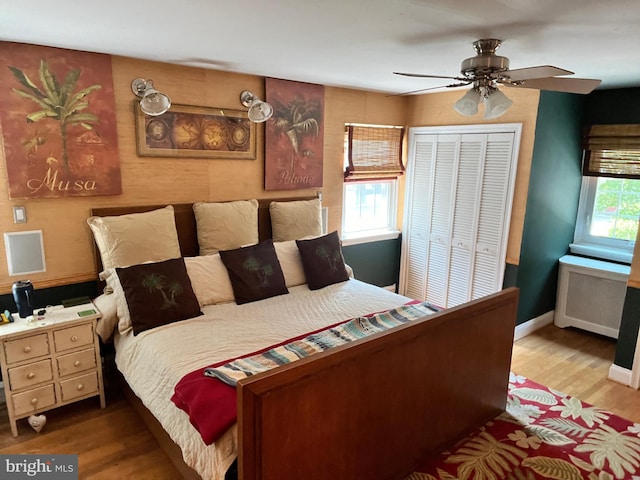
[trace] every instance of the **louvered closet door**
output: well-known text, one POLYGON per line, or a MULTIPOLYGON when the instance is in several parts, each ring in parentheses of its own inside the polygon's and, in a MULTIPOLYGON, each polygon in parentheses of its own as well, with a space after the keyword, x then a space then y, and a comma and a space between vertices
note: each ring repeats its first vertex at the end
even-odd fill
POLYGON ((414 134, 410 136, 405 225, 400 292, 409 297, 426 300, 438 305, 450 307, 500 290, 504 266, 506 235, 511 202, 515 163, 513 152, 515 132, 500 133, 431 134, 414 134))
POLYGON ((405 206, 405 213, 406 223, 417 227, 408 229, 404 237, 404 246, 407 253, 405 257, 411 259, 404 267, 404 294, 410 298, 421 299, 426 298, 426 279, 428 234, 426 226, 429 222, 429 214, 431 207, 430 189, 424 187, 429 184, 432 174, 433 160, 437 143, 437 135, 419 135, 413 144, 414 158, 411 175, 407 177, 407 188, 413 192, 411 197, 416 200, 405 206))

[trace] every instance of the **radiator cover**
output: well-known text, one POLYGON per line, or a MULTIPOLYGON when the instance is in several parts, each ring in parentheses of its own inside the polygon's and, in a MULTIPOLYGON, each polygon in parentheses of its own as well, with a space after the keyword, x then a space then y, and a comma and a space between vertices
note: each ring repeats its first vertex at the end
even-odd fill
POLYGON ((626 292, 626 284, 631 267, 612 263, 568 255, 561 258, 559 262, 559 273, 557 297, 554 323, 561 328, 572 326, 617 339, 621 320, 626 292))

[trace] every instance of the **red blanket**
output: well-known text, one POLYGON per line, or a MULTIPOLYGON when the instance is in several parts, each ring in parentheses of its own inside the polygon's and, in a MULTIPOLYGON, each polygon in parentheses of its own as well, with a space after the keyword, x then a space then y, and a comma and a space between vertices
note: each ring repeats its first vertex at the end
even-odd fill
MULTIPOLYGON (((191 423, 200 434, 205 444, 210 445, 237 421, 237 394, 236 389, 215 378, 208 377, 204 375, 205 368, 220 366, 235 359, 229 359, 202 368, 188 374, 181 379, 176 386, 171 399, 176 406, 187 413, 191 423)), ((344 323, 342 321, 332 325, 323 327, 315 331, 306 333, 297 337, 288 339, 276 345, 272 345, 260 350, 243 356, 251 356, 311 335, 344 323)), ((420 303, 415 300, 406 304, 420 303)))

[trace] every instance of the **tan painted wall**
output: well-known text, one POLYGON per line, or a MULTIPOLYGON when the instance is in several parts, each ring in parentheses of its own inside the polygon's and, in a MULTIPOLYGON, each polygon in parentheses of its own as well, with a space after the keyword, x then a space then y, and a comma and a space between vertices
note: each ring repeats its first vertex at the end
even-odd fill
MULTIPOLYGON (((29 200, 9 200, 5 167, 0 168, 0 225, 3 231, 43 230, 47 269, 45 273, 27 275, 38 288, 95 280, 91 234, 85 222, 91 208, 97 206, 182 203, 205 200, 212 201, 313 195, 316 190, 276 191, 265 192, 263 187, 264 169, 264 125, 258 125, 258 152, 256 160, 184 159, 138 157, 136 153, 133 108, 134 97, 130 88, 131 81, 138 77, 151 78, 158 89, 167 93, 174 103, 240 109, 239 94, 247 88, 264 99, 264 77, 184 67, 113 56, 112 61, 123 194, 118 196, 29 200), (13 224, 12 205, 26 205, 28 222, 17 226, 13 224)), ((407 99, 362 91, 326 87, 325 91, 324 166, 323 192, 323 204, 329 207, 329 230, 339 229, 341 222, 344 123, 349 122, 403 125, 407 99)), ((22 277, 9 277, 5 255, 0 254, 0 294, 9 292, 12 283, 22 277)))
MULTIPOLYGON (((514 265, 519 265, 522 236, 535 134, 539 95, 538 90, 514 89, 509 89, 506 94, 513 100, 513 104, 505 114, 491 123, 522 123, 522 129, 514 195, 507 252, 507 262, 514 265)), ((451 107, 464 93, 464 89, 447 92, 423 95, 414 98, 410 103, 408 109, 407 126, 470 125, 468 124, 487 123, 481 120, 481 113, 473 117, 466 117, 459 114, 451 107)))

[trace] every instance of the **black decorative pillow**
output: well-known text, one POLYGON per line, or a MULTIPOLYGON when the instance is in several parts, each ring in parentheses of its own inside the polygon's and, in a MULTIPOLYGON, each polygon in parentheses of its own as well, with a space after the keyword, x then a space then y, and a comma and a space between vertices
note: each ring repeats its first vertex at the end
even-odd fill
POLYGON ((199 304, 191 285, 184 262, 182 257, 161 262, 140 264, 124 268, 116 268, 116 272, 120 281, 125 296, 131 319, 132 328, 135 335, 144 331, 163 325, 202 315, 199 304))
POLYGON ((348 280, 349 276, 346 270, 341 248, 341 243, 337 231, 335 231, 324 236, 306 240, 296 240, 297 245, 302 259, 303 266, 307 281, 310 290, 317 290, 329 285, 348 280))
POLYGON ((258 244, 233 250, 219 251, 220 256, 228 272, 234 293, 236 304, 243 304, 275 296, 289 293, 285 283, 285 280, 272 240, 266 240, 258 244))

